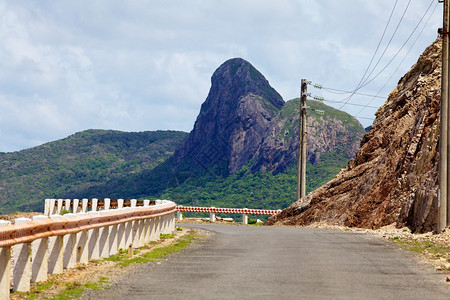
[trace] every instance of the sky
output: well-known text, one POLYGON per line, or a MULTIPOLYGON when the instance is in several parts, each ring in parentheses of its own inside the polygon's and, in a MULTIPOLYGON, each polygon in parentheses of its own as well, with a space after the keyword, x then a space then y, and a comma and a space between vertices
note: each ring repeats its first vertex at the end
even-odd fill
MULTIPOLYGON (((437 38, 437 29, 442 26, 442 5, 436 0, 166 0, 39 0, 0 1, 0 152, 12 152, 40 145, 88 129, 109 129, 125 131, 168 130, 191 131, 201 106, 208 94, 212 73, 229 58, 240 57, 248 61, 264 75, 285 101, 299 97, 301 78, 324 87, 353 92, 361 83, 366 83, 357 93, 386 97, 395 87, 401 76, 407 72, 427 46, 437 38)), ((371 124, 377 109, 386 99, 360 95, 340 94, 333 90, 318 89, 310 85, 308 91, 312 97, 321 96, 331 105, 358 117, 364 127, 371 124), (374 106, 364 108, 358 105, 374 106)))

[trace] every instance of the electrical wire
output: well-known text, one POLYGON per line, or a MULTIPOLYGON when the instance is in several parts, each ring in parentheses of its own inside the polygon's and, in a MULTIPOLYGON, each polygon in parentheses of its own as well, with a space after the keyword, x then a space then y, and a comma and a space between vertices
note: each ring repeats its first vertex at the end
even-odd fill
MULTIPOLYGON (((398 55, 400 52, 405 46, 415 32, 433 4, 434 0, 431 0, 430 4, 425 12, 411 33, 403 44, 400 48, 387 64, 373 77, 357 88, 356 91, 366 86, 378 77, 392 62, 398 55)), ((343 100, 348 102, 353 95, 353 94, 343 100)), ((345 102, 339 109, 342 109, 346 104, 345 102)))
MULTIPOLYGON (((348 91, 332 88, 322 86, 322 85, 309 82, 307 83, 317 89, 322 89, 328 92, 335 94, 349 94, 354 92, 355 91, 348 91)), ((387 97, 380 96, 376 95, 372 95, 364 93, 356 93, 356 91, 354 94, 363 96, 380 98, 382 99, 386 99, 387 97)))
POLYGON ((398 55, 410 39, 415 32, 422 21, 428 12, 431 7, 432 3, 433 5, 434 0, 432 0, 430 4, 424 14, 421 18, 417 24, 414 29, 400 48, 388 63, 372 78, 368 81, 364 83, 361 87, 361 88, 369 84, 370 83, 380 75, 392 62, 398 55))
MULTIPOLYGON (((341 103, 344 101, 341 101, 325 99, 323 97, 319 97, 315 96, 311 99, 308 100, 312 100, 324 102, 337 103, 341 103)), ((379 107, 373 106, 368 106, 365 104, 347 103, 348 105, 352 106, 365 107, 369 108, 373 108, 377 109, 379 107)))
MULTIPOLYGON (((369 70, 381 44, 384 38, 386 32, 391 20, 396 7, 398 2, 398 0, 396 0, 392 9, 387 23, 384 29, 383 33, 373 54, 369 64, 366 69, 357 86, 352 92, 351 95, 344 99, 344 101, 347 100, 347 102, 349 101, 354 94, 355 93, 360 89, 360 85, 362 84, 365 79, 366 75, 369 70)), ((345 103, 344 103, 341 108, 345 106, 345 103)), ((410 0, 407 7, 408 7, 411 0, 410 0)), ((372 70, 371 74, 374 71, 372 70)))
MULTIPOLYGON (((425 23, 421 30, 413 42, 401 61, 398 65, 396 69, 392 72, 390 76, 385 83, 380 89, 376 95, 380 95, 379 94, 386 86, 390 81, 393 76, 398 70, 403 63, 404 61, 411 51, 419 38, 423 32, 430 20, 439 4, 439 2, 436 2, 436 4, 433 9, 425 23)), ((366 105, 370 105, 375 98, 374 96, 366 105)), ((358 116, 365 108, 364 106, 355 116, 358 116)))

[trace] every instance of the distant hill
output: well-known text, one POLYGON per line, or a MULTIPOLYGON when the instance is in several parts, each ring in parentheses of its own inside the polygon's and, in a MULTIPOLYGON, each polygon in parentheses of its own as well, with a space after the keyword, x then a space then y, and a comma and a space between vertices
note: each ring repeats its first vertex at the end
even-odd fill
POLYGON ((59 198, 71 195, 78 195, 82 197, 82 191, 92 186, 129 175, 152 169, 164 161, 173 154, 175 147, 187 137, 187 133, 172 131, 137 132, 133 133, 105 130, 87 130, 70 136, 64 139, 21 151, 0 154, 0 213, 8 213, 16 210, 23 211, 39 211, 43 209, 43 198, 59 198))

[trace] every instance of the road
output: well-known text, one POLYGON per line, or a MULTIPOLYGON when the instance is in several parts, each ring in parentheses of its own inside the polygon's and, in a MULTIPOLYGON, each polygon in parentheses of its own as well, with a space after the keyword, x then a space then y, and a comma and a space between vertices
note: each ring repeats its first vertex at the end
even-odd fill
POLYGON ((408 253, 400 250, 398 246, 377 237, 359 233, 320 229, 280 227, 237 226, 227 225, 196 225, 182 224, 186 226, 202 228, 213 232, 212 237, 203 242, 191 246, 183 252, 173 255, 166 261, 160 264, 151 264, 138 267, 135 272, 124 277, 119 284, 112 285, 110 290, 89 293, 87 299, 446 299, 450 299, 450 284, 444 282, 445 276, 434 272, 428 265, 420 264, 408 253))

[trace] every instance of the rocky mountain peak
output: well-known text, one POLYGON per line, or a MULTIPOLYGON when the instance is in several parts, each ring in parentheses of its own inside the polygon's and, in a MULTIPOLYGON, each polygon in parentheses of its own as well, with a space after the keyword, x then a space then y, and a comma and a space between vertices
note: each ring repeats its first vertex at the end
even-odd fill
POLYGON ((200 113, 195 123, 194 127, 185 143, 179 147, 174 156, 175 162, 186 162, 197 167, 208 168, 219 163, 226 163, 229 173, 235 172, 248 162, 260 144, 270 121, 277 113, 284 103, 282 98, 259 71, 248 62, 240 58, 233 58, 223 63, 214 73, 211 79, 211 87, 207 98, 202 105, 200 113))

